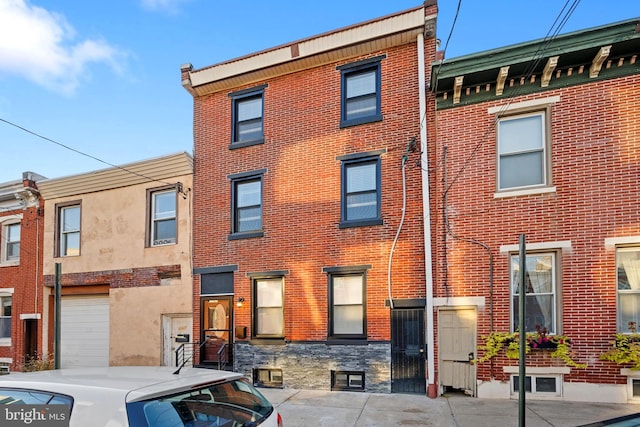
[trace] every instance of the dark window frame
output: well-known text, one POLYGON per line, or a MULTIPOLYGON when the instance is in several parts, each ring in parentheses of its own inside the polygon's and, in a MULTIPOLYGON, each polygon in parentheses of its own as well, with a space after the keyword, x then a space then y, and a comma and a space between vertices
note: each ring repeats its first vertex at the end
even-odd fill
POLYGON ((259 237, 263 237, 264 233, 263 229, 264 225, 264 176, 266 169, 261 170, 230 175, 228 177, 231 182, 231 231, 228 240, 234 240, 259 237), (244 230, 240 230, 239 224, 238 187, 241 184, 246 184, 252 182, 260 182, 260 204, 251 206, 259 206, 260 210, 260 229, 244 230))
MULTIPOLYGON (((260 86, 231 93, 230 94, 232 107, 231 110, 231 143, 228 149, 236 149, 265 143, 264 132, 264 104, 265 100, 264 95, 264 90, 268 85, 262 85, 260 86), (238 117, 238 110, 240 105, 244 102, 260 98, 261 102, 261 115, 259 120, 261 124, 261 133, 260 137, 251 139, 243 140, 239 140, 239 127, 241 123, 238 117)), ((251 119, 255 121, 258 119, 251 119)), ((247 122, 252 120, 247 120, 247 122)))
POLYGON ((357 154, 337 157, 341 162, 341 216, 339 228, 346 228, 366 226, 383 225, 381 204, 382 198, 382 177, 381 168, 382 164, 380 155, 387 151, 385 150, 380 150, 373 152, 357 154), (376 217, 357 219, 348 219, 348 208, 347 203, 349 194, 356 194, 347 192, 347 179, 349 169, 359 166, 369 165, 374 163, 376 167, 376 186, 375 190, 376 196, 376 217))
POLYGON ((351 371, 331 370, 331 391, 340 391, 365 392, 365 371, 351 371), (351 376, 352 377, 361 376, 362 381, 360 385, 356 386, 351 386, 351 376), (346 385, 339 385, 337 379, 338 375, 346 375, 347 379, 346 381, 346 385))
POLYGON ((251 278, 252 310, 252 322, 251 335, 252 339, 275 339, 282 340, 285 336, 285 285, 284 278, 288 271, 275 271, 277 272, 257 273, 247 273, 247 276, 251 278), (258 333, 258 311, 260 307, 258 307, 258 291, 257 289, 258 281, 263 280, 273 280, 276 279, 280 281, 281 291, 281 304, 280 308, 282 317, 282 328, 280 334, 262 334, 258 333))
POLYGON ((383 121, 383 116, 381 110, 381 62, 387 55, 381 55, 379 56, 336 67, 337 70, 341 71, 341 109, 340 128, 349 127, 374 122, 383 121), (372 97, 371 94, 357 96, 349 98, 347 92, 347 83, 350 78, 372 72, 375 74, 375 97, 376 107, 374 113, 359 117, 349 119, 347 116, 348 101, 360 98, 372 97))
POLYGON ((322 269, 328 276, 328 328, 327 330, 328 340, 358 340, 356 341, 366 340, 368 335, 367 330, 367 270, 371 268, 370 264, 361 266, 339 267, 326 267, 322 269), (360 304, 362 309, 362 334, 342 334, 334 332, 334 326, 335 322, 334 313, 334 294, 333 290, 334 280, 337 277, 352 277, 357 276, 361 277, 362 283, 362 303, 360 304))
POLYGON ((82 200, 76 200, 67 202, 61 203, 55 205, 55 221, 54 252, 54 257, 80 256, 82 252, 82 200), (61 249, 62 239, 61 241, 62 233, 62 229, 60 226, 60 222, 62 218, 62 211, 67 208, 77 206, 80 210, 79 238, 78 251, 77 255, 63 255, 61 249))
POLYGON ((178 214, 178 186, 174 184, 161 187, 147 189, 146 198, 147 212, 146 216, 145 237, 145 247, 158 247, 170 245, 174 245, 178 243, 178 225, 179 221, 178 214), (154 196, 160 193, 164 193, 174 191, 175 199, 175 210, 174 221, 175 225, 174 236, 174 242, 157 244, 153 243, 155 237, 153 232, 154 224, 154 214, 153 210, 154 206, 154 196))
POLYGON ((283 388, 283 373, 282 369, 278 368, 253 368, 253 385, 256 386, 270 388, 283 388), (260 373, 266 373, 270 379, 268 381, 264 381, 260 380, 260 373), (274 374, 279 374, 280 380, 274 380, 274 374))

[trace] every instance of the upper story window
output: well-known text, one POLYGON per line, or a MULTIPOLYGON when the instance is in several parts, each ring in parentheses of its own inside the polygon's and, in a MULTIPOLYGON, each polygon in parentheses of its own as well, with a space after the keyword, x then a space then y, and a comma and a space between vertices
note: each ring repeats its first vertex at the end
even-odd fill
POLYGON ((176 189, 172 187, 171 189, 165 189, 150 192, 150 206, 149 210, 150 214, 150 228, 149 232, 150 238, 150 246, 157 246, 176 243, 177 232, 176 223, 177 215, 176 217, 177 196, 176 189))
MULTIPOLYGON (((526 332, 535 332, 539 328, 546 328, 550 334, 557 334, 557 295, 556 286, 557 280, 556 253, 536 253, 534 254, 526 254, 525 281, 526 298, 525 303, 526 309, 525 326, 526 332)), ((518 329, 519 321, 519 295, 521 290, 520 281, 520 255, 512 255, 510 272, 511 280, 512 312, 512 331, 518 329)))
POLYGON ((618 309, 618 322, 617 331, 623 333, 628 332, 632 332, 633 329, 640 330, 640 246, 634 247, 620 247, 616 249, 617 279, 618 309))
POLYGON ((59 206, 57 210, 57 235, 58 243, 56 256, 76 256, 80 255, 80 243, 81 221, 81 207, 79 203, 71 205, 59 206))
POLYGON ((254 285, 254 322, 253 333, 255 337, 274 338, 279 338, 284 337, 284 288, 284 281, 283 277, 271 277, 269 278, 257 278, 253 279, 254 285))
POLYGON ((11 338, 11 329, 12 307, 12 296, 0 296, 0 339, 5 338, 11 338))
POLYGON ((385 58, 385 54, 380 56, 337 67, 341 72, 341 118, 340 127, 345 127, 382 120, 381 105, 381 60, 385 58))
POLYGON ((19 261, 20 255, 20 236, 21 226, 19 222, 15 223, 8 223, 2 226, 0 233, 0 238, 2 242, 2 249, 1 253, 2 257, 0 261, 5 262, 15 262, 19 261))
POLYGON ((264 141, 264 89, 266 85, 241 91, 230 94, 232 101, 232 143, 230 148, 236 148, 263 143, 264 141))
POLYGON ((537 112, 499 118, 497 131, 498 139, 498 190, 523 189, 531 187, 548 185, 549 167, 549 159, 546 134, 546 111, 537 112))
POLYGON ((229 239, 247 238, 250 237, 259 237, 263 235, 262 230, 262 176, 265 170, 259 171, 230 175, 232 182, 232 234, 229 239))
POLYGON ((384 150, 377 152, 343 156, 337 158, 342 161, 341 184, 342 189, 341 202, 341 219, 340 228, 382 224, 381 211, 381 188, 380 155, 384 150))

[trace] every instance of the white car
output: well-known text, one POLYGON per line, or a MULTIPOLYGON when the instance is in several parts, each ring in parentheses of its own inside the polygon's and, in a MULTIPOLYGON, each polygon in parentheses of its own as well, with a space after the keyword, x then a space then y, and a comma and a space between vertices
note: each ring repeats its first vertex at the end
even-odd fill
POLYGON ((25 373, 13 373, 0 377, 0 425, 9 420, 21 421, 32 426, 46 425, 61 425, 73 427, 217 427, 221 426, 230 427, 282 427, 282 419, 271 403, 238 373, 198 368, 183 368, 177 374, 174 367, 121 367, 66 369, 25 373), (57 424, 38 423, 45 416, 56 420, 57 424), (35 409, 31 413, 31 406, 23 405, 34 405, 35 409))

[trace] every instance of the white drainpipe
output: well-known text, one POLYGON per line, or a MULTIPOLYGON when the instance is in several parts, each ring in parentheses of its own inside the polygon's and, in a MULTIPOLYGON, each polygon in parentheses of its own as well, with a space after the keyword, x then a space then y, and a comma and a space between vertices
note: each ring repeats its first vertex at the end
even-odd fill
MULTIPOLYGON (((430 210, 428 164, 427 145, 426 106, 426 84, 425 69, 424 46, 424 36, 421 32, 417 37, 417 48, 418 64, 420 136, 421 157, 420 161, 421 167, 423 210, 425 259, 426 299, 426 333, 427 355, 427 375, 428 393, 436 391, 435 384, 435 365, 434 361, 435 353, 434 349, 433 308, 433 289, 430 210)), ((430 397, 436 397, 437 391, 435 395, 430 395, 430 397)))

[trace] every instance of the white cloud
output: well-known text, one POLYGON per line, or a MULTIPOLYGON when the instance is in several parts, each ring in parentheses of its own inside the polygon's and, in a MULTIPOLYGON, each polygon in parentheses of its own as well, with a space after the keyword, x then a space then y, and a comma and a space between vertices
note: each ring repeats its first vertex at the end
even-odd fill
POLYGON ((120 72, 122 67, 121 61, 124 55, 103 40, 89 40, 77 41, 75 31, 62 15, 29 4, 27 0, 0 0, 0 74, 16 74, 52 90, 68 94, 73 93, 83 79, 87 78, 87 66, 92 63, 103 63, 108 65, 116 72, 120 72))

